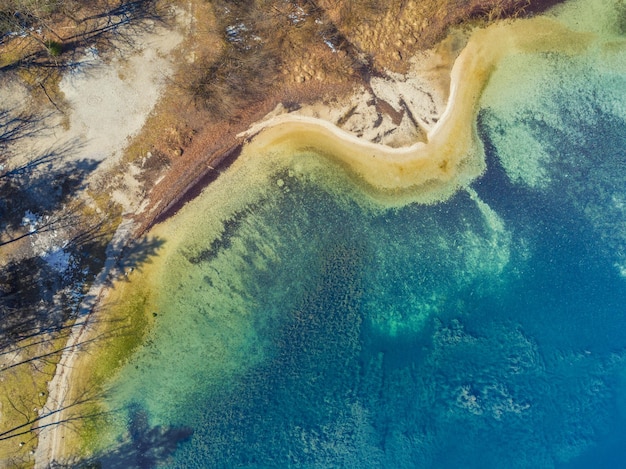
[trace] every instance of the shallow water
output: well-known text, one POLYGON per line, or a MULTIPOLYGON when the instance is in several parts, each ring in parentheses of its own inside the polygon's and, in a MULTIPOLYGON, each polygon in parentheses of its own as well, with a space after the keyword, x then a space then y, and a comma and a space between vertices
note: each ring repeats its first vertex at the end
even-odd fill
MULTIPOLYGON (((365 203, 330 163, 307 154, 294 155, 285 164, 240 162, 159 232, 167 241, 166 252, 150 270, 156 289, 157 320, 146 345, 130 360, 112 387, 108 405, 120 410, 118 424, 123 429, 139 410, 150 426, 189 428, 194 432, 165 463, 165 467, 573 467, 615 467, 626 463, 626 184, 626 55, 613 18, 592 53, 582 57, 548 54, 507 57, 492 77, 483 97, 477 125, 486 152, 487 170, 480 178, 445 202, 386 210, 365 203)), ((574 24, 581 4, 572 4, 561 16, 574 24)), ((608 1, 598 11, 616 12, 608 1)))

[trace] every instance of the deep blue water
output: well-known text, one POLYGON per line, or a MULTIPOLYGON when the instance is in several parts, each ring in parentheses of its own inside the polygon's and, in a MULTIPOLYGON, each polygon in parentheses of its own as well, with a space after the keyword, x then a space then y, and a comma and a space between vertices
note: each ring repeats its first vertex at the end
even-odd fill
MULTIPOLYGON (((602 198, 622 194, 626 125, 597 114, 606 123, 602 132, 594 128, 587 142, 573 144, 550 129, 537 129, 535 135, 564 154, 554 152, 551 183, 540 191, 510 182, 499 163, 497 149, 490 144, 488 118, 481 115, 480 128, 488 153, 488 172, 472 185, 479 197, 498 215, 503 227, 494 231, 466 191, 443 203, 375 214, 337 199, 320 188, 286 178, 291 188, 266 207, 256 207, 254 222, 275 227, 276 244, 291 254, 276 268, 299 272, 304 281, 280 306, 271 329, 263 332, 269 339, 269 358, 232 380, 226 390, 199 392, 179 411, 175 424, 193 427, 193 437, 179 449, 172 467, 594 467, 618 467, 626 463, 626 438, 624 371, 626 346, 626 282, 617 269, 614 248, 607 239, 624 220, 613 219, 602 198), (295 236, 290 227, 296 225, 307 237, 295 236), (598 157, 598 147, 610 150, 598 157)), ((247 291, 291 289, 291 275, 260 277, 246 272, 247 291)))

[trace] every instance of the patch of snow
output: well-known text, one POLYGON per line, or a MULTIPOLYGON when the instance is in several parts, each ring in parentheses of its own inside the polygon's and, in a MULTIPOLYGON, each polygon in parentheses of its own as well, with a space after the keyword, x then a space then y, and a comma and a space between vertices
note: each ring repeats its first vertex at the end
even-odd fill
POLYGON ((288 15, 289 19, 291 20, 292 24, 297 25, 305 21, 307 16, 306 12, 304 10, 300 5, 296 6, 296 10, 288 15))
POLYGON ((244 41, 244 38, 241 37, 241 33, 244 33, 248 31, 248 29, 244 23, 240 23, 236 25, 231 25, 226 27, 226 33, 229 41, 239 43, 244 41))
POLYGON ((337 53, 337 51, 335 47, 330 40, 325 38, 324 41, 325 44, 330 48, 333 53, 337 53))
POLYGON ((248 50, 252 47, 248 44, 250 40, 258 43, 262 41, 262 38, 254 34, 252 34, 248 27, 243 23, 239 23, 239 24, 227 26, 225 30, 226 30, 226 35, 229 42, 238 44, 242 45, 244 49, 248 50))
POLYGON ((70 264, 71 258, 71 254, 62 247, 55 247, 41 255, 41 258, 54 270, 60 273, 64 273, 68 268, 70 264))
POLYGON ((95 46, 90 46, 92 47, 88 47, 85 51, 85 56, 88 58, 92 58, 90 59, 95 60, 99 58, 99 51, 97 47, 95 46))
POLYGON ((29 233, 33 233, 37 231, 37 225, 39 221, 39 217, 35 214, 30 211, 26 211, 26 212, 22 219, 22 226, 29 226, 29 233))

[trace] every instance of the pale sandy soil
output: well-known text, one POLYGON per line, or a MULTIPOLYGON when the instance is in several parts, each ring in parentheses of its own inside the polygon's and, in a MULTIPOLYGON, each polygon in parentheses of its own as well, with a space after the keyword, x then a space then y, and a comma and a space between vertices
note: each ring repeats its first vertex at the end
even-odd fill
MULTIPOLYGON (((467 39, 464 34, 457 31, 436 48, 419 54, 410 60, 411 67, 407 75, 389 72, 386 77, 373 77, 368 88, 362 87, 353 94, 337 102, 330 103, 322 102, 304 106, 289 115, 317 118, 331 123, 341 129, 367 141, 395 148, 410 146, 418 141, 426 141, 426 135, 434 126, 444 112, 450 89, 450 70, 467 39)), ((265 122, 277 116, 286 114, 287 110, 280 106, 262 120, 265 122)))
MULTIPOLYGON (((0 101, 5 108, 16 114, 35 111, 42 116, 35 133, 16 142, 10 148, 12 158, 8 163, 16 166, 25 163, 37 155, 52 151, 58 156, 50 164, 63 166, 69 164, 91 169, 86 180, 86 187, 100 178, 107 178, 119 163, 129 139, 141 129, 163 90, 168 78, 175 71, 171 52, 184 40, 179 28, 153 24, 136 37, 133 45, 119 44, 119 50, 102 53, 94 48, 88 49, 66 72, 58 85, 63 97, 55 106, 34 107, 30 92, 25 85, 17 80, 4 80, 0 89, 0 101)), ((35 456, 35 467, 48 467, 57 455, 62 453, 61 441, 58 423, 63 419, 63 413, 57 411, 67 405, 66 398, 71 388, 70 374, 76 349, 86 328, 86 319, 95 302, 102 295, 107 278, 116 275, 114 269, 117 258, 130 236, 132 226, 129 218, 125 218, 108 247, 105 267, 95 281, 80 309, 80 317, 71 334, 53 380, 49 383, 47 403, 39 410, 40 416, 46 416, 39 421, 39 444, 35 456)), ((33 254, 44 257, 61 252, 67 236, 62 228, 29 235, 30 248, 33 254)), ((125 214, 132 215, 137 209, 143 195, 135 178, 136 172, 130 172, 124 175, 123 186, 111 193, 114 200, 122 206, 125 214)), ((78 195, 91 204, 87 190, 78 195)), ((176 12, 178 21, 186 21, 184 12, 176 12)))

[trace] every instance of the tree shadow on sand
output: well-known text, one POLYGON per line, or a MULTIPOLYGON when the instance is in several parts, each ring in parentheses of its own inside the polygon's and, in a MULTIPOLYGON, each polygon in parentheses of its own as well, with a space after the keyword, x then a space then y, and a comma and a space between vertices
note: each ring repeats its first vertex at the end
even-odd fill
MULTIPOLYGON (((123 245, 115 246, 107 251, 116 226, 105 212, 99 215, 76 195, 87 188, 87 179, 99 165, 96 160, 75 158, 81 151, 80 141, 71 141, 28 157, 17 157, 11 153, 12 145, 40 131, 45 117, 0 109, 0 367, 5 368, 20 363, 3 359, 1 352, 22 350, 68 332, 68 320, 79 315, 81 305, 92 305, 97 298, 89 298, 86 288, 96 277, 113 251, 118 257, 111 260, 110 272, 115 273, 115 262, 122 271, 139 268, 158 252, 164 241, 156 238, 144 238, 133 243, 120 255, 123 245)), ((35 356, 36 360, 44 361, 57 352, 53 349, 35 356)), ((29 352, 26 357, 32 363, 33 355, 29 352)))
POLYGON ((8 109, 0 109, 0 247, 11 243, 30 235, 53 229, 59 224, 69 226, 73 220, 67 210, 59 211, 79 191, 85 188, 85 179, 98 167, 98 162, 91 159, 79 159, 75 157, 81 150, 83 145, 77 140, 72 140, 38 152, 21 151, 21 158, 13 154, 13 145, 32 136, 44 131, 46 116, 19 112, 8 109), (28 230, 24 229, 25 224, 29 225, 28 230))
POLYGON ((3 261, 0 265, 0 349, 32 335, 52 331, 63 326, 67 315, 62 312, 70 302, 73 288, 69 288, 80 276, 81 263, 76 254, 74 239, 83 231, 89 232, 91 228, 81 226, 81 205, 72 202, 74 194, 85 187, 85 180, 98 164, 91 160, 72 160, 70 156, 80 148, 77 143, 69 143, 62 147, 53 149, 13 166, 5 165, 4 172, 0 174, 0 257, 3 261))
MULTIPOLYGON (((17 112, 12 109, 0 109, 0 150, 5 150, 7 145, 19 140, 35 135, 38 129, 38 125, 45 120, 47 116, 37 115, 25 112, 17 112)), ((7 173, 0 170, 0 177, 6 177, 7 173)), ((0 156, 0 162, 3 160, 0 156)))
MULTIPOLYGON (((80 311, 79 305, 93 305, 97 299, 79 291, 85 279, 80 277, 81 282, 77 285, 73 282, 72 274, 79 276, 83 271, 73 272, 72 269, 80 269, 80 262, 76 259, 76 266, 70 266, 67 271, 60 273, 53 268, 40 256, 33 256, 9 262, 6 266, 0 269, 0 357, 4 354, 3 350, 15 350, 36 345, 38 339, 44 342, 51 333, 56 337, 69 332, 68 319, 83 315, 86 311, 80 311)), ((116 271, 127 272, 134 269, 141 270, 142 266, 157 254, 164 242, 159 238, 147 237, 130 244, 129 254, 123 254, 116 262, 116 271)), ((68 256, 90 256, 89 252, 79 251, 71 253, 71 248, 65 247, 68 256)), ((109 276, 105 281, 105 285, 111 287, 116 276, 109 276)), ((3 363, 0 373, 16 365, 3 363)), ((46 355, 55 354, 63 350, 56 350, 46 355)), ((44 356, 37 356, 33 359, 44 359, 44 356)))

